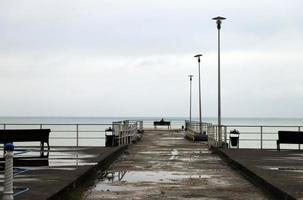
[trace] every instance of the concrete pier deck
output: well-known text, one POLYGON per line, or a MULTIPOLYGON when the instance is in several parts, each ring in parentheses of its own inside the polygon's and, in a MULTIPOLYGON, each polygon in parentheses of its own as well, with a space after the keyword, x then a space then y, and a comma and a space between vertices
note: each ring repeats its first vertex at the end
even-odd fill
POLYGON ((250 180, 259 185, 273 195, 278 199, 303 199, 303 150, 283 150, 279 151, 275 150, 265 150, 243 149, 221 149, 219 151, 223 158, 235 168, 247 176, 250 180))
POLYGON ((217 155, 208 150, 207 143, 194 143, 183 138, 183 133, 174 131, 161 131, 146 131, 141 141, 135 145, 131 145, 128 149, 100 178, 96 180, 96 184, 90 188, 83 194, 82 199, 88 200, 103 199, 231 199, 235 200, 252 199, 270 199, 265 193, 256 187, 231 168, 217 155))
MULTIPOLYGON (((89 179, 95 179, 90 175, 94 175, 97 170, 105 169, 119 156, 121 152, 125 150, 128 146, 122 146, 118 147, 109 148, 103 147, 81 147, 77 148, 65 147, 52 147, 48 158, 39 158, 40 153, 37 148, 25 153, 18 155, 19 159, 14 161, 14 164, 20 171, 27 170, 20 174, 15 176, 14 181, 14 186, 18 188, 28 188, 28 191, 16 196, 14 200, 32 200, 55 199, 66 199, 66 195, 73 189, 89 179)), ((0 196, 2 196, 4 177, 3 171, 0 172, 0 196)))

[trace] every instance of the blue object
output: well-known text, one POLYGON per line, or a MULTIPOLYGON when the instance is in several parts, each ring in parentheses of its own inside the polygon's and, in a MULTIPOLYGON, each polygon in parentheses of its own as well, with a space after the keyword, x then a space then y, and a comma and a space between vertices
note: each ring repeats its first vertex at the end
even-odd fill
POLYGON ((14 151, 14 145, 11 143, 6 143, 4 147, 4 150, 7 151, 14 151))

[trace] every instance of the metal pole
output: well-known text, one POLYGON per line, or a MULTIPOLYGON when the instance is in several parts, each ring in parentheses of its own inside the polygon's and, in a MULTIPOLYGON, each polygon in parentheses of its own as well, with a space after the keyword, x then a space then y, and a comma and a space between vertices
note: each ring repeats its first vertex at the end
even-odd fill
POLYGON ((260 140, 261 149, 263 149, 263 126, 261 126, 260 128, 260 132, 261 142, 260 140))
POLYGON ((218 27, 218 118, 219 134, 219 142, 221 142, 221 135, 222 137, 221 128, 221 81, 220 64, 220 30, 218 27))
POLYGON ((201 100, 201 79, 200 75, 201 77, 200 72, 200 58, 202 55, 203 54, 198 54, 193 57, 196 57, 198 58, 199 77, 199 126, 200 134, 202 134, 202 115, 201 100))
POLYGON ((190 122, 191 124, 192 114, 191 112, 192 108, 192 79, 193 75, 189 75, 190 79, 190 113, 189 111, 190 117, 190 122))
POLYGON ((76 124, 76 146, 79 147, 79 126, 80 125, 76 124))
POLYGON ((222 20, 225 20, 226 18, 218 16, 219 17, 211 18, 216 21, 218 32, 218 128, 219 128, 218 132, 219 136, 219 141, 221 144, 222 140, 221 122, 221 80, 220 63, 220 32, 222 20))
POLYGON ((200 56, 198 60, 199 66, 199 122, 200 130, 200 134, 202 134, 202 115, 201 100, 201 86, 200 71, 200 56))

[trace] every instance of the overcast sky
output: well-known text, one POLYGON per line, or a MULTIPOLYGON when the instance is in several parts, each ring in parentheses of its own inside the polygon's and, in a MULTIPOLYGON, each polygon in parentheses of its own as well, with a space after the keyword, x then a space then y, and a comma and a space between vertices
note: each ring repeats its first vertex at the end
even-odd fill
POLYGON ((197 61, 192 57, 199 52, 203 54, 201 62, 202 88, 202 108, 203 116, 213 117, 217 116, 217 31, 215 23, 211 18, 220 15, 227 18, 221 26, 222 117, 303 117, 303 23, 303 0, 284 1, 280 0, 219 1, 215 0, 155 0, 151 1, 133 0, 40 0, 0 0, 0 116, 189 116, 189 74, 193 74, 193 115, 198 117, 198 70, 197 61))

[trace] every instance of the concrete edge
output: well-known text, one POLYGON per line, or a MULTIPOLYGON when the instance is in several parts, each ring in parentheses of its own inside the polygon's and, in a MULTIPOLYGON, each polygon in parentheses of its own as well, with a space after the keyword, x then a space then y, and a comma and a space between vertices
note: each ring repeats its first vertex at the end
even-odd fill
POLYGON ((106 152, 98 162, 98 164, 91 166, 80 175, 73 180, 71 180, 69 184, 56 193, 47 198, 49 200, 55 200, 66 199, 67 194, 73 191, 74 191, 86 182, 91 178, 95 178, 94 176, 97 172, 99 170, 106 170, 128 147, 128 145, 121 145, 123 146, 115 147, 117 148, 113 151, 106 152))
POLYGON ((248 180, 257 187, 264 191, 270 197, 275 199, 288 200, 294 200, 297 199, 293 197, 284 191, 277 187, 273 185, 272 184, 256 174, 252 171, 240 163, 236 161, 230 157, 218 148, 212 147, 211 150, 215 153, 216 153, 230 166, 235 169, 241 175, 248 180))

